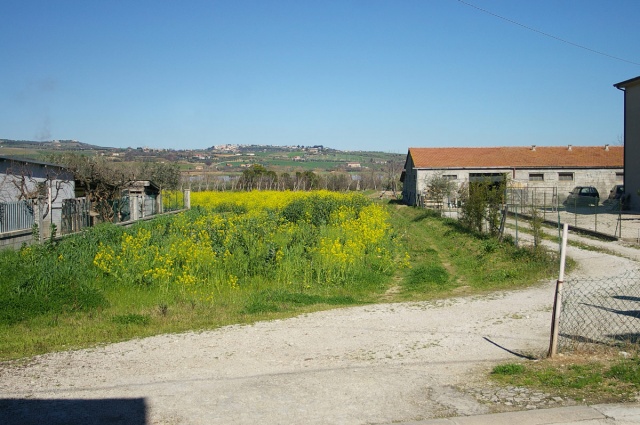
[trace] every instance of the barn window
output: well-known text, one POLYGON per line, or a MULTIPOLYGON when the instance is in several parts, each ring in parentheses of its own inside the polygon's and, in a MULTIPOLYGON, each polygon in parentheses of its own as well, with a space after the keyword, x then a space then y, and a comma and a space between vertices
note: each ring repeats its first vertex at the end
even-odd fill
POLYGON ((442 175, 443 179, 448 180, 455 180, 457 179, 457 175, 445 174, 446 175, 442 175))
POLYGON ((529 176, 529 181, 544 181, 544 174, 542 173, 530 173, 529 176))
POLYGON ((572 173, 562 173, 562 172, 558 174, 558 177, 559 181, 573 181, 574 179, 574 174, 572 173))

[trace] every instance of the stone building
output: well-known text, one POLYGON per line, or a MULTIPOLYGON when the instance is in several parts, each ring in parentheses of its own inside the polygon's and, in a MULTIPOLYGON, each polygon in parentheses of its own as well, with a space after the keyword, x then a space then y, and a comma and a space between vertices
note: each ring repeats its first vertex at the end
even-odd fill
POLYGON ((455 187, 474 181, 495 180, 506 180, 509 186, 523 188, 552 188, 557 197, 556 202, 563 202, 574 186, 595 186, 599 191, 601 198, 605 198, 614 185, 623 183, 624 167, 623 146, 575 146, 569 145, 562 147, 548 147, 532 146, 524 147, 456 148, 409 148, 401 178, 403 185, 403 202, 409 205, 417 205, 421 198, 425 196, 429 181, 433 176, 438 175, 455 183, 455 187))

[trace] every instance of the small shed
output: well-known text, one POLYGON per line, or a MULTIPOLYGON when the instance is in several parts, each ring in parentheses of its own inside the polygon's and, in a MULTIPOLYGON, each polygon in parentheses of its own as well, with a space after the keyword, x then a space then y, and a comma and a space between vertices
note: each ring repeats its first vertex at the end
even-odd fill
POLYGON ((131 215, 130 219, 135 220, 157 214, 162 213, 162 196, 160 187, 150 180, 135 180, 124 185, 122 192, 123 198, 128 198, 129 202, 131 215))

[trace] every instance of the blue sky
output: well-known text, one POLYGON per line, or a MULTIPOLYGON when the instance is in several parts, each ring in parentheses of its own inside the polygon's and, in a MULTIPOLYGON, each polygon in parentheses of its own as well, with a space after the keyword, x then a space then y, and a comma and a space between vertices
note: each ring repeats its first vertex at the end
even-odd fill
POLYGON ((456 0, 294 0, 227 0, 0 0, 0 138, 34 140, 73 139, 100 146, 199 149, 221 144, 323 145, 344 150, 370 150, 405 153, 408 147, 555 145, 599 145, 621 143, 623 94, 611 85, 640 75, 640 0, 467 0, 470 4, 537 30, 602 53, 636 63, 625 62, 553 39, 496 17, 456 0))

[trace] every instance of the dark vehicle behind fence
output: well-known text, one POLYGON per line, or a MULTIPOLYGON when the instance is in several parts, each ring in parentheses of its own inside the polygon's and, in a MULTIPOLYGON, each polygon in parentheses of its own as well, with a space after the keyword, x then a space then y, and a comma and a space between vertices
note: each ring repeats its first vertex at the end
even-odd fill
POLYGON ((616 185, 610 190, 608 198, 604 201, 603 200, 603 204, 609 204, 618 202, 624 195, 624 185, 616 185))
POLYGON ((616 210, 629 210, 629 200, 630 196, 627 194, 625 194, 624 185, 615 185, 610 191, 609 195, 607 199, 603 201, 603 205, 607 205, 616 210))
POLYGON ((587 206, 593 205, 597 206, 599 203, 599 194, 596 188, 592 186, 577 186, 570 192, 568 197, 563 203, 566 207, 570 207, 587 206))

